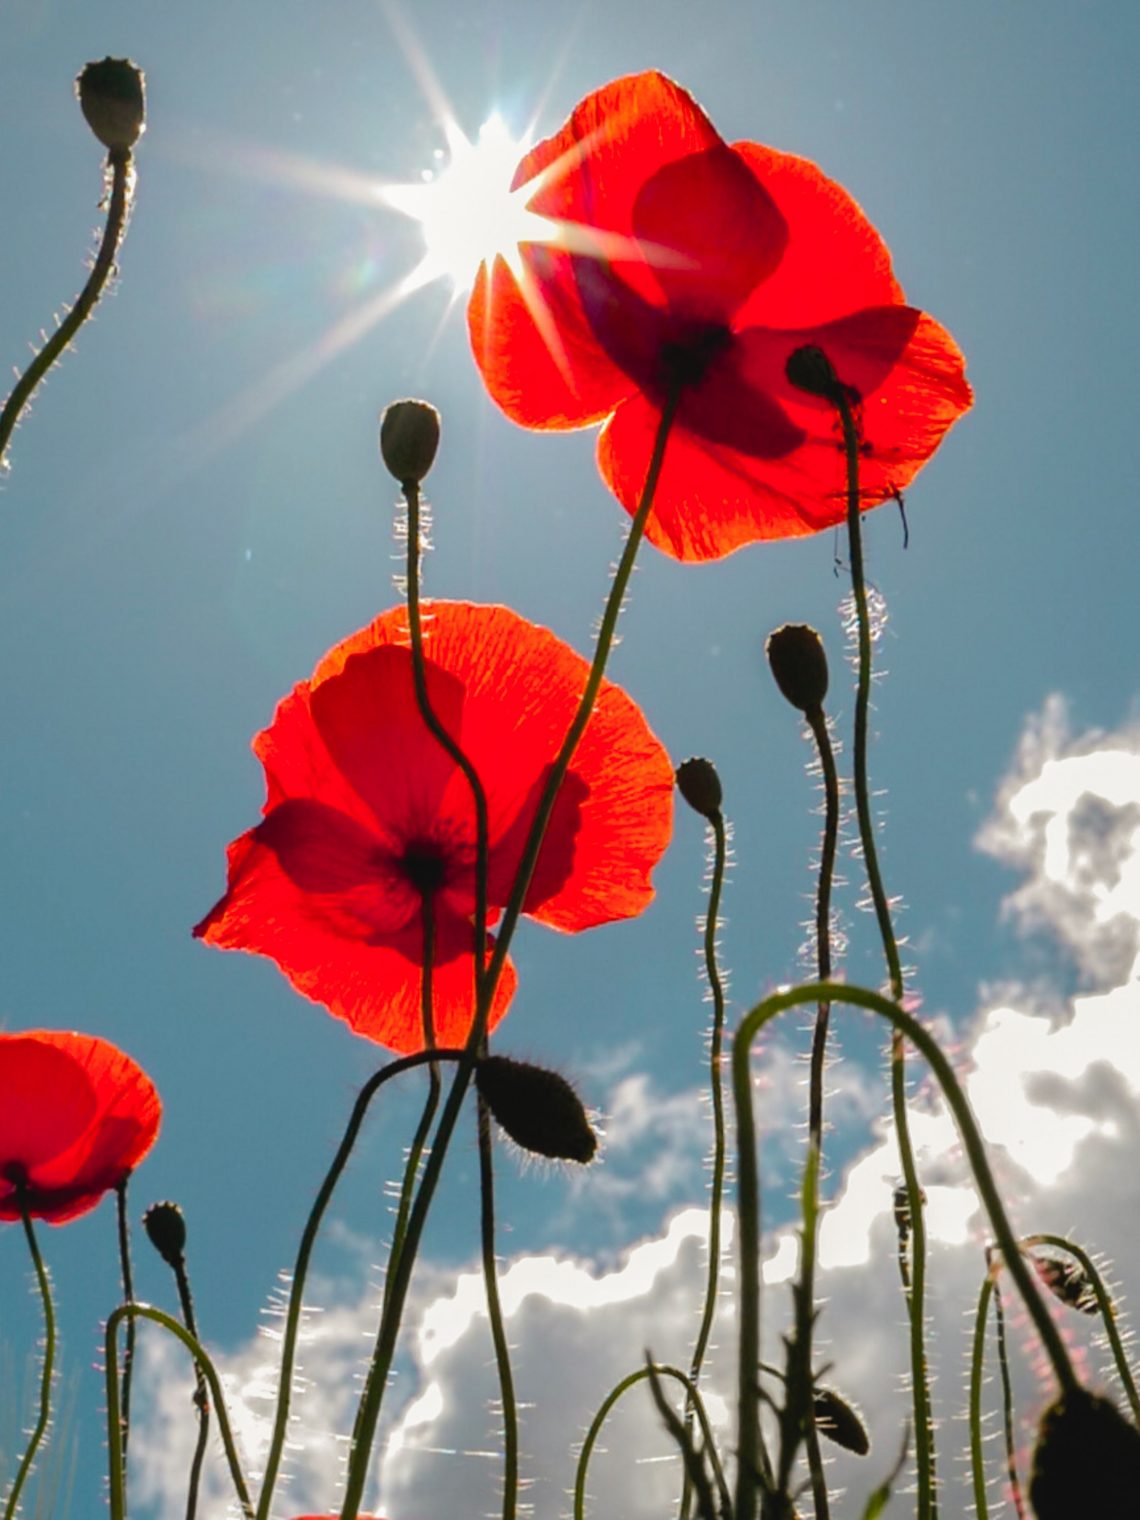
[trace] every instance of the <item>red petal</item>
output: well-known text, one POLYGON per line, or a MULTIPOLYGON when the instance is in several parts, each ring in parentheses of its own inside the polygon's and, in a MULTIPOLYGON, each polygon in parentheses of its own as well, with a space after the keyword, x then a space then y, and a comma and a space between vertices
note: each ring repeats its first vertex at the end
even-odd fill
POLYGON ((889 248, 850 194, 841 185, 825 176, 813 162, 754 143, 740 142, 732 148, 771 197, 788 228, 788 241, 778 268, 756 288, 751 300, 738 312, 737 326, 803 327, 825 323, 865 307, 901 303, 904 292, 892 273, 889 248))

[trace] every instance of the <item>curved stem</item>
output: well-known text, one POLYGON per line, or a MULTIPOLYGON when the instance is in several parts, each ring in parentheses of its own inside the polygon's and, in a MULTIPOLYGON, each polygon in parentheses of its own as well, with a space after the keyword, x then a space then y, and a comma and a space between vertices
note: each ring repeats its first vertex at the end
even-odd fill
POLYGON ((751 1105, 750 1050, 757 1033, 772 1019, 788 1009, 821 1000, 863 1007, 887 1019, 900 1034, 914 1044, 930 1067, 950 1109, 997 1242, 1044 1347, 1063 1394, 1072 1394, 1079 1386, 1067 1350, 1018 1247, 986 1157, 982 1136, 952 1068, 935 1040, 919 1022, 888 999, 867 989, 836 982, 798 986, 772 995, 749 1011, 733 1041, 732 1070, 739 1154, 738 1211, 740 1234, 740 1331, 738 1369, 738 1436, 739 1462, 734 1520, 754 1520, 759 1401, 756 1371, 759 1360, 760 1328, 759 1195, 755 1121, 751 1105))
POLYGON ((615 1385, 597 1411, 586 1435, 578 1461, 575 1482, 573 1520, 584 1520, 588 1466, 603 1425, 613 1407, 628 1390, 653 1374, 670 1377, 682 1384, 696 1414, 714 1473, 725 1514, 730 1513, 730 1495, 724 1473, 717 1454, 714 1437, 699 1390, 690 1378, 674 1365, 652 1364, 629 1374, 615 1385))
POLYGON ((365 1084, 357 1098, 340 1145, 315 1200, 303 1232, 293 1273, 282 1341, 282 1354, 274 1422, 257 1509, 257 1520, 267 1520, 287 1432, 297 1343, 302 1315, 304 1287, 311 1255, 324 1214, 350 1156, 369 1106, 378 1089, 389 1080, 405 1071, 432 1061, 460 1060, 463 1052, 456 1049, 433 1049, 398 1059, 381 1069, 365 1084))
POLYGON ((106 166, 111 178, 111 190, 107 218, 100 246, 88 280, 64 319, 36 355, 9 395, 0 414, 0 470, 4 464, 9 441, 20 416, 40 382, 74 338, 96 305, 115 266, 115 260, 125 232, 128 211, 133 194, 134 175, 132 154, 129 149, 115 149, 108 154, 106 166))
MULTIPOLYGON (((725 991, 718 964, 716 943, 719 924, 719 912, 727 858, 726 828, 723 815, 718 809, 708 821, 713 835, 713 865, 704 934, 704 962, 713 1004, 713 1017, 709 1040, 709 1080, 714 1126, 713 1166, 710 1199, 707 1281, 702 1315, 688 1375, 694 1387, 698 1384, 714 1321, 718 1290, 721 1247, 721 1219, 724 1185, 726 1151, 722 1070, 725 1014, 725 991)), ((679 1513, 682 1520, 689 1520, 693 1482, 686 1467, 679 1513)), ((684 1418, 686 1432, 691 1430, 694 1411, 691 1400, 687 1399, 684 1418)))
POLYGON ((21 1493, 49 1425, 56 1344, 56 1322, 49 1275, 39 1250, 30 1214, 21 1200, 21 1218, 40 1293, 44 1328, 44 1347, 40 1384, 39 1411, 36 1423, 21 1460, 4 1508, 4 1520, 12 1520, 17 1513, 21 1493))
POLYGON ((1002 1414, 1007 1476, 1011 1495, 1018 1520, 1026 1520, 1024 1501, 1017 1467, 1015 1437, 1013 1425, 1013 1399, 1009 1368, 1004 1308, 999 1284, 995 1280, 993 1300, 994 1304, 998 1355, 1002 1393, 1002 1414))
MULTIPOLYGON (((848 394, 842 385, 837 384, 831 397, 841 418, 845 449, 847 484, 847 520, 852 588, 858 622, 858 677, 853 746, 854 786, 864 864, 887 964, 892 998, 901 1003, 904 992, 904 980, 889 905, 878 862, 870 800, 867 759, 872 653, 862 548, 858 468, 859 438, 848 394)), ((925 1296, 926 1236, 921 1192, 909 1129, 904 1045, 896 1030, 891 1041, 892 1106, 907 1193, 911 1232, 910 1275, 904 1282, 904 1296, 909 1314, 912 1393, 915 1423, 918 1493, 917 1520, 937 1520, 936 1457, 925 1344, 925 1296)))
MULTIPOLYGON (((625 592, 652 505, 667 440, 680 395, 678 387, 663 412, 640 503, 632 523, 604 611, 594 657, 577 712, 551 769, 524 847, 520 865, 498 932, 494 950, 484 973, 475 1016, 456 1076, 448 1096, 410 1217, 403 1251, 396 1267, 379 1346, 369 1374, 372 1385, 367 1407, 362 1405, 361 1437, 370 1451, 419 1242, 485 1031, 493 996, 536 863, 551 812, 575 750, 591 714, 604 673, 625 592)), ((349 1464, 340 1520, 354 1520, 360 1505, 368 1454, 355 1446, 349 1464)))
POLYGON ((477 1104, 477 1117, 480 1175, 480 1228, 482 1268, 501 1399, 503 1426, 503 1520, 515 1520, 519 1477, 518 1438, 518 1417, 512 1369, 498 1286, 495 1244, 493 1146, 489 1111, 480 1093, 477 1104))
MULTIPOLYGON (((194 1368, 196 1385, 194 1400, 198 1413, 198 1432, 190 1472, 187 1497, 186 1520, 195 1520, 202 1472, 208 1444, 210 1417, 210 1409, 208 1388, 202 1368, 196 1363, 194 1368)), ((187 1329, 196 1340, 199 1336, 189 1278, 184 1257, 180 1257, 173 1268, 183 1321, 187 1329)))
POLYGON ((972 1480, 976 1520, 989 1520, 984 1461, 981 1402, 984 1366, 986 1324, 989 1306, 994 1290, 994 1280, 991 1272, 987 1271, 979 1295, 975 1316, 970 1366, 969 1395, 969 1425, 972 1480))
MULTIPOLYGON (((124 1302, 134 1302, 133 1281, 130 1252, 129 1226, 127 1214, 127 1191, 129 1175, 116 1186, 117 1233, 124 1302)), ((131 1320, 128 1324, 123 1362, 122 1397, 121 1411, 123 1456, 124 1464, 128 1461, 130 1422, 130 1403, 135 1347, 135 1324, 131 1320)))
POLYGON ((254 1509, 243 1474, 219 1379, 211 1358, 199 1341, 173 1317, 151 1306, 135 1302, 118 1306, 109 1317, 105 1329, 105 1379, 108 1425, 110 1509, 112 1520, 126 1520, 126 1503, 121 1446, 117 1341, 118 1327, 123 1319, 145 1318, 159 1324, 183 1344, 205 1376, 217 1410, 219 1429, 238 1500, 245 1520, 252 1520, 254 1509))

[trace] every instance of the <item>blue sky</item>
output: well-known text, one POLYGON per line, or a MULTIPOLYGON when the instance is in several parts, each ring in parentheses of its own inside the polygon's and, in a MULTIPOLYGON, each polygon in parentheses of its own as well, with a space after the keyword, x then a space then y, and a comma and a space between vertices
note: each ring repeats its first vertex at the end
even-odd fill
MULTIPOLYGON (((9 0, 0 13, 0 191, 6 204, 0 362, 19 367, 38 332, 79 286, 100 192, 99 154, 69 93, 86 59, 128 53, 148 70, 149 121, 121 280, 20 427, 0 494, 0 835, 8 885, 0 931, 3 1027, 77 1027, 116 1040, 154 1076, 167 1106, 162 1141, 133 1184, 135 1210, 168 1195, 187 1208, 199 1311, 209 1340, 240 1359, 375 1051, 295 995, 268 962, 206 950, 188 932, 222 890, 224 843, 255 820, 263 785, 248 740, 325 649, 392 603, 394 490, 376 461, 376 414, 390 398, 418 392, 442 409, 445 443, 430 482, 435 528, 426 586, 436 595, 505 602, 587 651, 625 522, 595 473, 590 437, 526 435, 484 397, 449 290, 426 288, 318 367, 327 336, 409 271, 421 254, 414 226, 382 209, 315 193, 285 172, 300 158, 383 180, 415 181, 445 141, 382 5, 355 0, 157 7, 130 0, 9 0)), ((1121 848, 1069 860, 1060 899, 1031 816, 975 839, 1033 771, 1023 736, 1039 733, 1038 758, 1134 747, 1137 710, 1133 421, 1136 106, 1131 81, 1140 14, 1123 3, 932 7, 839 3, 679 5, 429 4, 410 19, 458 120, 471 137, 495 109, 514 130, 552 131, 582 94, 620 73, 658 66, 693 90, 727 139, 752 138, 813 158, 854 193, 888 240, 907 295, 946 323, 966 352, 978 402, 909 495, 910 548, 891 508, 867 520, 870 574, 887 601, 872 751, 889 888, 902 896, 916 990, 969 1052, 971 1029, 1004 1000, 1042 1020, 1072 1018, 1068 997, 1130 983, 1128 901, 1115 960, 1080 883, 1109 883, 1128 853, 1127 790, 1099 832, 1068 802, 1055 815, 1121 848)), ((699 822, 683 815, 645 918, 570 941, 530 926, 515 944, 522 988, 502 1033, 503 1049, 564 1067, 620 1136, 596 1182, 501 1169, 505 1257, 560 1249, 613 1272, 634 1242, 666 1238, 670 1211, 703 1202, 699 1066, 705 1017, 696 959, 704 849, 699 822), (658 1186, 633 1182, 664 1157, 658 1186)), ((789 618, 820 626, 831 654, 837 723, 850 725, 831 534, 690 568, 644 552, 611 674, 636 697, 674 758, 703 751, 719 764, 736 838, 724 946, 737 1011, 797 971, 817 823, 803 740, 761 663, 763 636, 789 618)), ((97 1323, 115 1301, 112 1217, 108 1209, 46 1237, 63 1313, 66 1368, 80 1376, 80 1516, 99 1490, 97 1323)), ((416 1104, 414 1092, 388 1104, 358 1154, 320 1265, 332 1304, 352 1304, 384 1248, 384 1182, 395 1175, 416 1104)), ((846 1123, 833 1139, 833 1167, 876 1153, 879 1035, 854 1018, 842 1033, 846 1123)), ((474 1257, 474 1144, 457 1144, 424 1278, 438 1292, 474 1257)), ((799 1150, 792 1031, 769 1054, 783 1134, 770 1149, 770 1222, 785 1219, 799 1150)), ((0 1235, 0 1340, 21 1363, 38 1332, 18 1233, 0 1235)), ((849 976, 878 985, 879 957, 848 861, 849 976)), ((392 1509, 390 1520, 446 1514, 442 1476, 423 1507, 392 1509)), ((140 1291, 158 1300, 169 1290, 139 1248, 140 1291)), ((1118 1199, 1096 1244, 1124 1256, 1118 1199)))

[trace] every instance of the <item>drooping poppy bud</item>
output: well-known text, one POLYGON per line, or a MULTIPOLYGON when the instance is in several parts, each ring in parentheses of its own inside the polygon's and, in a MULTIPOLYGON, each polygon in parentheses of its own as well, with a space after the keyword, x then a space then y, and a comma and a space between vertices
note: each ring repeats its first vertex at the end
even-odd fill
POLYGON ((1079 1388, 1056 1399, 1041 1416, 1029 1487, 1030 1498, 1038 1520, 1074 1520, 1078 1517, 1123 1516, 1135 1514, 1140 1500, 1140 1431, 1122 1416, 1112 1401, 1079 1388))
POLYGON ((823 1387, 814 1389, 813 1400, 815 1425, 818 1432, 839 1446, 859 1456, 867 1455, 870 1449, 870 1438, 864 1422, 854 1408, 833 1389, 823 1387))
POLYGON ((405 399, 390 404, 382 414, 380 429, 380 448, 384 464, 402 486, 421 483, 432 467, 440 441, 440 415, 436 408, 423 400, 405 399))
POLYGON ((1092 1281, 1085 1269, 1076 1260, 1063 1260, 1057 1257, 1026 1252, 1041 1281, 1061 1303, 1084 1314, 1095 1315, 1099 1312, 1099 1305, 1092 1281))
POLYGON ((144 1229, 151 1243, 169 1267, 176 1268, 183 1264, 187 1233, 183 1212, 177 1202, 163 1201, 153 1205, 144 1213, 142 1221, 144 1229))
POLYGON ((820 711, 828 689, 828 666, 822 641, 817 631, 808 625, 786 624, 772 633, 766 643, 765 650, 771 671, 782 694, 788 702, 807 716, 820 711))
POLYGON ((837 396, 844 392, 829 358, 818 346, 808 344, 796 349, 789 357, 785 369, 787 377, 794 386, 813 395, 834 401, 837 396))
POLYGON ((597 1137, 588 1120, 583 1104, 569 1082, 556 1072, 506 1057, 490 1056, 478 1063, 475 1074, 477 1088, 500 1127, 524 1150, 552 1159, 571 1160, 585 1165, 593 1159, 597 1149, 597 1137))
POLYGON ((711 822, 720 812, 723 800, 723 791, 719 776, 712 761, 701 757, 693 757, 682 762, 675 772, 676 783, 683 799, 699 814, 711 822))
POLYGON ((145 129, 145 79, 142 71, 128 59, 116 59, 108 56, 101 61, 88 63, 76 79, 76 91, 83 114, 95 136, 109 150, 121 152, 132 148, 145 129))

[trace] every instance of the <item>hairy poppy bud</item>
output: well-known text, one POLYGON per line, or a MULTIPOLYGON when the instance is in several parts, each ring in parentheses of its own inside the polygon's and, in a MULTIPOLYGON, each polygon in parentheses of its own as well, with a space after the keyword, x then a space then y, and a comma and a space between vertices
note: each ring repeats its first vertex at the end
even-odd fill
POLYGON ((142 1223, 150 1242, 166 1263, 174 1269, 183 1263, 187 1234, 184 1216, 178 1204, 170 1201, 163 1201, 153 1205, 144 1213, 142 1223))
POLYGON ((830 361, 822 349, 814 345, 804 345, 793 352, 786 363, 785 372, 790 382, 796 387, 813 395, 834 401, 837 395, 842 394, 842 388, 830 361))
POLYGON ((828 666, 821 638, 817 631, 807 625, 786 624, 771 634, 766 643, 765 650, 771 671, 782 694, 791 705, 808 715, 820 711, 828 689, 828 666))
POLYGON ((436 408, 423 400, 405 399, 390 404, 381 415, 380 448, 384 464, 401 485, 419 484, 431 469, 440 441, 440 415, 436 408))
POLYGON ((1110 1400, 1079 1388, 1062 1395, 1045 1410, 1040 1422, 1029 1487, 1030 1498, 1038 1520, 1075 1520, 1079 1517, 1124 1516, 1135 1513, 1140 1492, 1140 1431, 1125 1419, 1110 1400))
POLYGON ((870 1449, 870 1438, 862 1419, 851 1405, 831 1388, 815 1388, 813 1395, 814 1418, 817 1431, 839 1446, 859 1456, 867 1455, 870 1449))
POLYGON ((1061 1303, 1084 1314, 1095 1315, 1099 1313, 1099 1306, 1094 1286, 1087 1272, 1077 1261, 1063 1260, 1054 1256, 1040 1256, 1032 1252, 1026 1252, 1042 1282, 1061 1303))
POLYGON ((549 1158, 588 1163, 596 1154, 597 1138, 589 1123, 584 1108, 572 1086, 557 1072, 505 1057, 489 1056, 477 1064, 475 1075, 476 1087, 501 1128, 523 1149, 549 1158))
POLYGON ((716 768, 710 760, 699 757, 693 757, 682 762, 675 772, 675 780, 682 797, 696 812, 710 821, 720 813, 723 799, 722 787, 716 768))
POLYGON ((145 82, 143 72, 128 59, 115 59, 108 56, 101 61, 88 63, 76 79, 76 90, 83 115, 97 138, 107 149, 122 151, 131 149, 145 129, 145 82))

